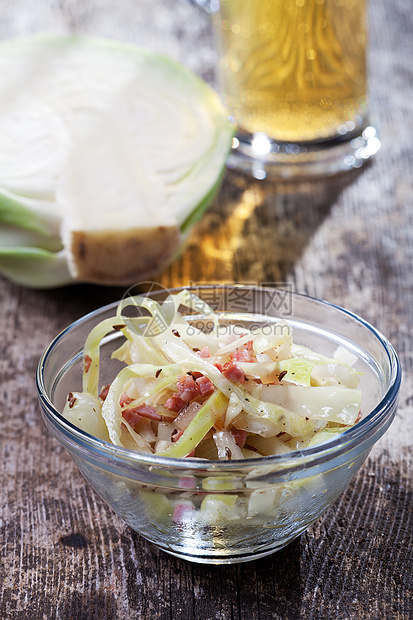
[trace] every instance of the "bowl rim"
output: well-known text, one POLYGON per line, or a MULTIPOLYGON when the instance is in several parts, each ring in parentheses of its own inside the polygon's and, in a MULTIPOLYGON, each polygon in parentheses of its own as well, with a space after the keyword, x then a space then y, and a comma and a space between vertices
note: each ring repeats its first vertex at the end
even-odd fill
MULTIPOLYGON (((402 373, 400 361, 394 348, 387 338, 376 328, 357 314, 338 305, 309 295, 291 290, 291 294, 295 297, 333 309, 355 321, 371 332, 387 355, 391 371, 388 388, 378 404, 354 426, 335 437, 315 446, 286 453, 248 459, 224 461, 214 460, 204 460, 187 457, 183 459, 140 453, 105 441, 91 435, 67 421, 54 405, 45 388, 43 372, 47 359, 59 343, 68 333, 76 330, 80 325, 112 309, 116 309, 120 300, 108 304, 90 312, 76 320, 61 331, 45 349, 38 362, 35 379, 38 396, 43 412, 53 424, 70 437, 73 443, 104 458, 114 459, 118 462, 127 461, 147 467, 166 467, 172 470, 221 471, 246 469, 250 470, 272 465, 285 469, 310 461, 312 467, 321 461, 329 460, 349 451, 365 438, 369 437, 384 424, 391 410, 391 406, 396 404, 400 388, 402 373)), ((202 284, 163 289, 149 293, 151 297, 166 292, 172 294, 177 293, 185 289, 193 291, 218 289, 219 290, 239 288, 264 292, 268 290, 285 292, 280 288, 234 283, 232 284, 202 284)))

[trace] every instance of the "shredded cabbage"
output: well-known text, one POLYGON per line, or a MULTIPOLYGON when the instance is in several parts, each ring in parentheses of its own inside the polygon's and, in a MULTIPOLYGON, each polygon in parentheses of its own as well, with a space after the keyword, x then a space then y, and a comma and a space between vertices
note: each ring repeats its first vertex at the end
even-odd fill
MULTIPOLYGON (((273 322, 270 329, 237 329, 192 292, 185 290, 169 297, 163 304, 143 296, 126 299, 119 304, 116 315, 99 323, 90 333, 84 346, 83 392, 70 393, 63 413, 69 421, 99 438, 129 449, 176 458, 191 457, 218 460, 233 460, 287 453, 326 441, 356 424, 360 420, 361 392, 358 387, 359 373, 352 366, 356 360, 352 354, 341 347, 331 358, 293 342, 291 328, 285 321, 273 322), (103 338, 115 329, 126 339, 111 356, 126 364, 109 386, 99 386, 100 346, 103 338), (139 317, 127 317, 129 305, 142 310, 139 317)), ((212 508, 208 498, 208 512, 212 508)))

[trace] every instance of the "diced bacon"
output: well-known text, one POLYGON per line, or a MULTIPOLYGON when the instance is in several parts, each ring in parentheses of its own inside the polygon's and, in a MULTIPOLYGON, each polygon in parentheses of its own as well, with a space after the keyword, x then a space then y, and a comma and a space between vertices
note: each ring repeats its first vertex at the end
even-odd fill
POLYGON ((136 408, 139 414, 143 417, 157 421, 158 421, 162 420, 162 416, 158 413, 156 411, 155 407, 143 403, 137 407, 136 408))
POLYGON ((121 408, 122 408, 131 403, 133 399, 128 395, 126 393, 122 393, 121 397, 120 395, 119 404, 121 408))
POLYGON ((243 448, 245 445, 247 436, 247 432, 244 430, 235 429, 231 431, 232 436, 233 436, 235 441, 240 448, 243 448))
POLYGON ((244 345, 242 347, 238 348, 230 354, 231 359, 243 362, 254 362, 256 361, 254 353, 253 345, 253 341, 251 340, 244 345))
POLYGON ((362 414, 361 410, 360 410, 355 421, 355 423, 358 423, 362 418, 362 414))
POLYGON ((240 383, 244 383, 245 377, 243 370, 238 367, 233 361, 225 363, 221 371, 224 376, 231 381, 235 381, 240 383))
POLYGON ((151 405, 147 405, 143 402, 142 404, 132 408, 126 409, 121 413, 126 420, 125 414, 129 414, 133 413, 146 418, 157 421, 162 421, 162 416, 156 412, 156 408, 151 405))
POLYGON ((107 385, 103 387, 99 395, 99 398, 104 401, 106 398, 109 391, 110 385, 107 385))
POLYGON ((208 396, 213 393, 214 389, 214 385, 213 384, 208 378, 208 377, 200 375, 202 376, 196 379, 196 384, 200 394, 203 397, 208 396))
POLYGON ((236 349, 236 350, 230 354, 231 359, 243 362, 254 362, 255 360, 248 349, 244 348, 236 349))
POLYGON ((217 369, 218 369, 221 373, 223 369, 223 365, 219 363, 216 363, 214 364, 217 369))
POLYGON ((211 381, 201 373, 191 373, 180 378, 177 385, 177 392, 166 401, 165 406, 172 411, 179 412, 185 404, 190 403, 200 396, 203 397, 209 396, 214 391, 214 387, 211 381))
POLYGON ((172 517, 172 521, 177 524, 181 524, 190 518, 194 510, 193 506, 186 504, 177 504, 174 510, 172 517))
POLYGON ((122 413, 122 415, 123 419, 133 427, 138 424, 138 423, 141 419, 141 416, 133 409, 125 409, 122 413))
POLYGON ((197 355, 198 355, 202 358, 207 358, 211 356, 208 346, 205 346, 204 348, 199 351, 197 351, 197 355))
POLYGON ((178 387, 177 396, 187 403, 191 401, 199 395, 199 391, 196 383, 194 378, 190 375, 186 375, 178 381, 178 387))
POLYGON ((195 380, 203 376, 204 375, 200 372, 196 371, 192 371, 189 373, 188 374, 192 375, 192 376, 195 380))
POLYGON ((177 395, 173 395, 165 402, 165 406, 170 410, 175 412, 179 412, 186 403, 178 396, 177 395))
POLYGON ((85 355, 84 358, 84 370, 86 374, 89 370, 92 362, 92 358, 88 355, 85 355))
POLYGON ((196 488, 197 484, 197 479, 193 476, 184 476, 180 478, 179 479, 179 484, 181 488, 192 489, 196 488))

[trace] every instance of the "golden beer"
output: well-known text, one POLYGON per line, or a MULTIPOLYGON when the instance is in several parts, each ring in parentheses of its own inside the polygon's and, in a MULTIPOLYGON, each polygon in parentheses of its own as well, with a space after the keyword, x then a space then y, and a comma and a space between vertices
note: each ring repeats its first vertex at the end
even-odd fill
POLYGON ((366 0, 220 0, 220 11, 213 16, 220 56, 219 69, 221 94, 235 117, 240 130, 252 134, 259 132, 276 141, 293 142, 316 142, 344 135, 361 125, 367 112, 366 89, 366 0))

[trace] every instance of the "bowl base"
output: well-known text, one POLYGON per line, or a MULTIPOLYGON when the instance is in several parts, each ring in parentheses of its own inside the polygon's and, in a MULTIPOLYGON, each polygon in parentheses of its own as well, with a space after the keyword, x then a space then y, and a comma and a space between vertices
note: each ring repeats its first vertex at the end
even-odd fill
POLYGON ((277 544, 265 548, 261 550, 257 549, 253 551, 245 549, 245 550, 240 549, 238 552, 233 552, 229 549, 212 552, 207 555, 201 555, 196 553, 195 549, 174 549, 154 543, 157 548, 177 558, 199 564, 222 565, 226 565, 235 564, 253 561, 273 554, 287 546, 293 540, 301 535, 300 531, 297 536, 291 537, 282 541, 277 541, 277 544))

